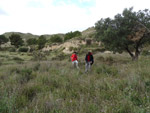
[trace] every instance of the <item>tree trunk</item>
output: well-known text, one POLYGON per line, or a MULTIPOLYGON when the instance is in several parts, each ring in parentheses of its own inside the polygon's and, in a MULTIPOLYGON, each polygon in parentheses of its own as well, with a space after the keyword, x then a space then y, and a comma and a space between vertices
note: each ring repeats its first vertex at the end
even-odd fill
POLYGON ((140 54, 140 52, 138 48, 139 48, 139 47, 138 43, 135 49, 137 49, 135 51, 134 60, 138 60, 138 58, 140 54))
POLYGON ((139 56, 140 55, 136 55, 136 53, 132 58, 133 61, 137 61, 139 56))
POLYGON ((133 61, 134 57, 134 54, 130 51, 128 47, 126 47, 126 51, 128 52, 132 59, 133 61))
POLYGON ((128 52, 132 59, 134 61, 138 60, 138 59, 140 52, 138 49, 139 48, 136 48, 135 53, 134 55, 131 51, 130 51, 128 47, 126 49, 127 53, 128 52))

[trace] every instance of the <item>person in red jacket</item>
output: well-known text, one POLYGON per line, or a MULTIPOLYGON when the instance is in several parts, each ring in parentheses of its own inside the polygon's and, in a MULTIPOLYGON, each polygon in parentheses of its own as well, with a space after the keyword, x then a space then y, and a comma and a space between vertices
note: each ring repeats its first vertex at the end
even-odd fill
POLYGON ((79 68, 78 65, 78 58, 76 52, 74 52, 71 56, 72 63, 74 67, 79 68))
POLYGON ((88 72, 88 69, 90 71, 91 70, 91 66, 94 62, 94 60, 93 56, 91 52, 88 52, 85 57, 86 64, 85 65, 85 72, 88 72))

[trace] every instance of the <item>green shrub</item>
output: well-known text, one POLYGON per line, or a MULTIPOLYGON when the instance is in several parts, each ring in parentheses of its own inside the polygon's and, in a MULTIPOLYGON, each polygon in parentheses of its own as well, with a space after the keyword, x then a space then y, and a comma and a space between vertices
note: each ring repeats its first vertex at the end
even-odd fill
POLYGON ((12 48, 14 47, 10 48, 7 50, 10 52, 16 52, 16 48, 12 48))
POLYGON ((59 43, 63 42, 63 41, 61 37, 57 35, 54 35, 50 38, 50 42, 55 43, 59 43))
POLYGON ((147 50, 143 50, 142 53, 142 55, 146 56, 150 55, 150 52, 147 50))
POLYGON ((26 47, 21 47, 21 49, 20 47, 18 51, 21 52, 28 52, 28 48, 26 47))
POLYGON ((42 35, 38 38, 37 42, 38 46, 38 48, 39 50, 45 47, 45 45, 47 41, 46 37, 42 35))
POLYGON ((28 40, 26 41, 28 45, 36 45, 37 43, 37 39, 35 38, 28 38, 30 39, 26 39, 28 40))
POLYGON ((19 34, 13 34, 9 37, 11 44, 12 45, 13 45, 17 48, 18 48, 24 44, 24 40, 22 38, 19 34))
POLYGON ((22 84, 27 82, 35 77, 32 73, 32 69, 22 69, 22 71, 21 69, 18 73, 21 75, 17 77, 17 81, 22 84))
POLYGON ((13 60, 18 61, 24 61, 24 60, 18 57, 14 57, 13 60))
POLYGON ((65 34, 64 41, 71 39, 78 36, 81 36, 81 32, 77 31, 73 32, 72 31, 70 32, 65 34))

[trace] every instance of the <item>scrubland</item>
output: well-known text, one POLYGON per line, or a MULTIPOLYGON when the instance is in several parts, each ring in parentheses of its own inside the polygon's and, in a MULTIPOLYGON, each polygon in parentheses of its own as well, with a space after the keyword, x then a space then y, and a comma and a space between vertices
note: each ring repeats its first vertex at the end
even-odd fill
POLYGON ((26 54, 8 53, 0 53, 0 113, 149 113, 150 111, 150 56, 141 56, 138 61, 132 61, 126 53, 122 54, 106 54, 98 52, 94 54, 95 61, 92 67, 91 72, 85 73, 84 70, 84 54, 79 55, 79 70, 72 67, 69 55, 62 58, 50 58, 42 60, 34 60, 31 55, 26 54))

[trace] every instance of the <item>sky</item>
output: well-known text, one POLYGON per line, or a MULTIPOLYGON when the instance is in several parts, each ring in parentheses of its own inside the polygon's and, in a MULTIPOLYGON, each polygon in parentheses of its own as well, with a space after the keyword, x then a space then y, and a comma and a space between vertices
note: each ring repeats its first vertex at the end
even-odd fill
POLYGON ((0 34, 2 34, 6 32, 14 32, 31 33, 37 35, 49 34, 66 33, 72 31, 77 31, 75 30, 81 31, 85 30, 90 27, 94 26, 96 22, 102 18, 106 18, 108 17, 113 18, 116 14, 121 13, 126 8, 128 8, 133 7, 135 11, 147 9, 149 9, 150 0, 0 0, 0 34))

